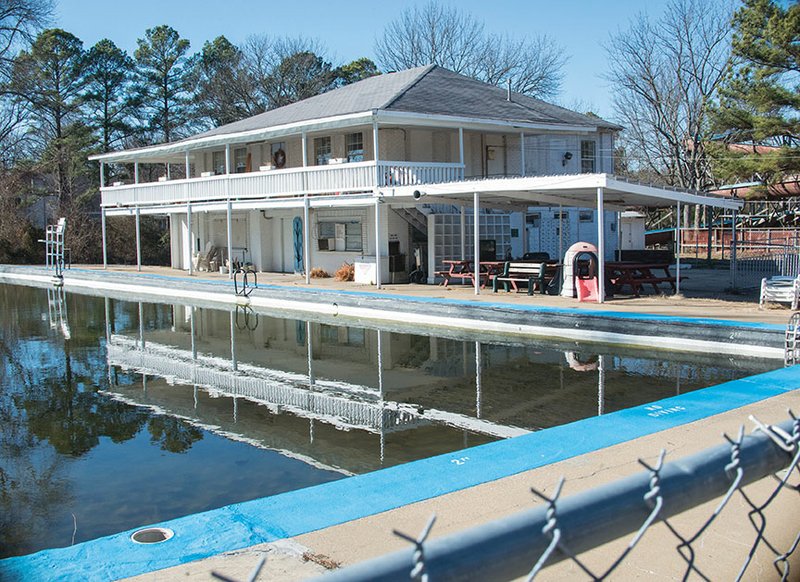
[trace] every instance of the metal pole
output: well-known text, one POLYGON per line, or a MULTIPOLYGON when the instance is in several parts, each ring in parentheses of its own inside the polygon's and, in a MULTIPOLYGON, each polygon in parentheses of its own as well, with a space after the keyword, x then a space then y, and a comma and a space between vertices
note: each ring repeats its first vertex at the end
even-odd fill
POLYGON ((303 241, 304 251, 303 255, 304 259, 305 283, 310 285, 310 273, 311 267, 310 258, 310 204, 308 194, 304 193, 304 204, 303 209, 304 213, 303 226, 303 241))
POLYGON ((193 262, 192 264, 194 244, 192 230, 192 219, 191 204, 187 199, 187 234, 188 256, 189 267, 188 270, 190 277, 193 273, 193 262))
POLYGON ((380 207, 381 199, 376 197, 375 202, 375 252, 376 274, 376 288, 381 289, 381 257, 380 253, 381 241, 381 235, 380 222, 381 224, 380 207))
POLYGON ((604 192, 602 187, 597 187, 597 205, 598 219, 597 223, 598 235, 598 303, 604 303, 605 295, 605 243, 604 220, 604 192))
POLYGON ((738 214, 736 210, 732 210, 732 235, 730 259, 731 283, 731 287, 735 289, 736 287, 737 252, 737 220, 738 214))
POLYGON ((141 271, 141 241, 140 232, 140 208, 137 206, 135 210, 135 229, 136 243, 137 265, 137 271, 141 271))
POLYGON ((680 278, 682 238, 681 221, 681 205, 678 200, 677 205, 676 237, 676 295, 680 294, 680 278))
POLYGON ((104 209, 101 205, 101 227, 102 245, 103 267, 105 269, 107 269, 107 263, 108 265, 107 256, 107 243, 106 220, 106 214, 104 209))
POLYGON ((227 243, 228 267, 228 275, 229 279, 233 279, 233 269, 232 246, 232 204, 230 198, 228 198, 226 208, 227 234, 227 243))
POLYGON ((461 208, 460 219, 460 258, 462 261, 466 260, 466 206, 462 204, 461 208))
POLYGON ((480 295, 480 257, 479 244, 480 234, 479 213, 480 209, 479 204, 479 192, 474 192, 473 206, 474 206, 473 234, 474 240, 473 254, 474 262, 474 277, 475 295, 480 295))

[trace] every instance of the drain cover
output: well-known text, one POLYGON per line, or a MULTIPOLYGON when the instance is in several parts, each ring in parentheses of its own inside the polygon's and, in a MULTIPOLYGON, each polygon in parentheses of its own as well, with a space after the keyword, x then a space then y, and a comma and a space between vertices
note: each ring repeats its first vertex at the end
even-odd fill
POLYGON ((154 544, 163 542, 168 540, 174 536, 174 531, 170 529, 154 527, 152 528, 147 528, 136 531, 131 536, 131 540, 136 543, 145 544, 154 544))

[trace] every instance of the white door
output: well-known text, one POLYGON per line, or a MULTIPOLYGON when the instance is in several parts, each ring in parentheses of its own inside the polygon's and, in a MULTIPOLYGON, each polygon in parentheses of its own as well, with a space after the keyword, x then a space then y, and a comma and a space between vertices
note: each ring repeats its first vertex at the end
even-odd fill
POLYGON ((541 213, 537 212, 527 214, 525 218, 525 225, 527 240, 527 252, 534 252, 541 251, 541 213))

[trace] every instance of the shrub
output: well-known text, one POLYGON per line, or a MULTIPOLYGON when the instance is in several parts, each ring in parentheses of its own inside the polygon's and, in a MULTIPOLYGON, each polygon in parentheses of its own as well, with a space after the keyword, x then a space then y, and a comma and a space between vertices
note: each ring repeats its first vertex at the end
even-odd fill
POLYGON ((334 276, 337 281, 354 281, 354 265, 349 263, 344 263, 336 272, 334 276))

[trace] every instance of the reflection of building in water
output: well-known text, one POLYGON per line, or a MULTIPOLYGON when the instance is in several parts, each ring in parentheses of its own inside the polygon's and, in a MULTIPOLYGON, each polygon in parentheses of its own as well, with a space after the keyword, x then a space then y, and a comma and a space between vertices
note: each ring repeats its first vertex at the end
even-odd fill
POLYGON ((545 342, 503 343, 415 335, 258 315, 241 309, 229 312, 178 306, 153 314, 139 306, 137 323, 135 307, 124 325, 129 335, 120 334, 107 327, 109 365, 144 373, 148 392, 117 386, 113 389, 133 403, 153 406, 207 426, 226 426, 225 431, 278 450, 292 451, 329 466, 356 472, 444 452, 496 438, 503 438, 645 403, 736 377, 735 363, 699 361, 696 354, 681 362, 633 350, 614 354, 574 344, 551 345, 545 342), (200 391, 170 386, 153 375, 174 384, 200 387, 200 391))

